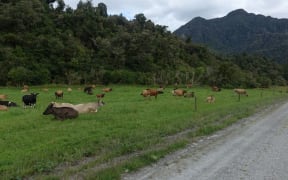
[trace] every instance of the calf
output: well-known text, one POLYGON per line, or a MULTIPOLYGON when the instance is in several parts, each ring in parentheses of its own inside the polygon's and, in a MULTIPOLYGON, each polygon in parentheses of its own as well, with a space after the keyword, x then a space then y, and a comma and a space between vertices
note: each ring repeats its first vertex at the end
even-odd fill
POLYGON ((26 106, 35 107, 36 103, 36 101, 37 95, 40 93, 32 93, 29 95, 25 95, 22 97, 22 101, 24 104, 24 108, 26 108, 26 106))
POLYGON ((74 109, 70 107, 54 107, 54 104, 52 103, 51 102, 43 113, 43 115, 48 115, 50 114, 54 115, 55 119, 59 119, 62 120, 66 119, 70 119, 78 117, 79 113, 74 109))
POLYGON ((14 102, 8 101, 0 101, 0 105, 3 105, 9 107, 15 107, 18 105, 14 102))
POLYGON ((58 99, 63 99, 63 96, 64 94, 62 90, 57 90, 55 93, 55 98, 58 99))

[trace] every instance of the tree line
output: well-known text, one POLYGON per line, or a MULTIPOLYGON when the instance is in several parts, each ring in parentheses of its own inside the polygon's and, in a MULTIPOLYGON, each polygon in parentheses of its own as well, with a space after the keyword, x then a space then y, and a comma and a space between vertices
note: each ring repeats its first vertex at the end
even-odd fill
POLYGON ((182 84, 189 83, 204 85, 217 85, 223 87, 255 87, 275 85, 285 85, 288 78, 282 66, 266 58, 249 55, 223 56, 211 52, 205 47, 192 43, 188 40, 184 41, 167 30, 167 26, 155 24, 141 13, 135 15, 133 20, 129 20, 121 14, 117 15, 108 15, 107 7, 103 2, 94 7, 91 1, 79 1, 76 10, 66 6, 63 0, 0 0, 0 65, 1 69, 0 80, 0 85, 11 85, 20 86, 24 84, 37 85, 54 83, 77 84, 86 84, 93 83, 107 84, 111 83, 118 84, 141 84, 152 85, 159 84, 168 85, 176 83, 182 84))

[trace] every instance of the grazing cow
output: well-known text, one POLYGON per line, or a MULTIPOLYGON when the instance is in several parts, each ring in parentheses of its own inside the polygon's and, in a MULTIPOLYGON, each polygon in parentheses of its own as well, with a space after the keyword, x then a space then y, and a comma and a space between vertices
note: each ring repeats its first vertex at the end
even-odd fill
POLYGON ((3 100, 7 99, 7 95, 3 94, 0 94, 0 100, 3 100))
POLYGON ((67 92, 71 93, 72 92, 72 88, 67 88, 67 92))
POLYGON ((112 90, 112 88, 103 88, 102 91, 105 92, 111 92, 112 90))
POLYGON ((4 105, 0 105, 0 111, 7 111, 8 109, 8 107, 4 105))
POLYGON ((211 87, 212 91, 216 92, 220 92, 221 90, 222 89, 216 86, 213 86, 211 87))
POLYGON ((184 96, 185 93, 187 93, 187 91, 182 89, 174 89, 172 92, 173 96, 184 96))
POLYGON ((91 86, 86 87, 84 88, 84 92, 90 95, 94 94, 93 93, 93 87, 91 86))
POLYGON ((50 114, 54 115, 55 119, 59 119, 62 120, 66 119, 70 119, 78 117, 79 113, 74 109, 70 107, 54 107, 54 104, 52 103, 51 102, 43 113, 43 115, 48 115, 50 114))
POLYGON ((234 89, 234 92, 238 94, 239 95, 243 95, 248 96, 248 95, 245 89, 234 89))
POLYGON ((104 98, 105 94, 103 93, 99 94, 96 94, 97 99, 99 99, 104 98))
POLYGON ((22 97, 22 101, 24 104, 24 108, 26 108, 26 106, 35 107, 36 103, 36 101, 37 95, 40 93, 32 93, 29 95, 25 95, 22 97))
POLYGON ((144 89, 140 95, 142 95, 143 97, 147 97, 151 98, 149 97, 154 96, 156 100, 158 95, 158 94, 162 94, 164 92, 162 90, 158 91, 160 90, 152 89, 145 89, 145 91, 144 89))
POLYGON ((79 113, 85 113, 94 112, 98 112, 99 107, 103 106, 106 104, 102 101, 98 100, 98 102, 92 102, 80 104, 76 104, 76 105, 68 103, 53 103, 53 106, 56 107, 70 107, 74 109, 79 113))
POLYGON ((3 105, 9 107, 15 107, 18 105, 14 102, 8 101, 0 101, 0 105, 3 105))
POLYGON ((64 94, 62 90, 57 90, 55 93, 55 98, 58 99, 63 99, 63 96, 64 94))
POLYGON ((210 103, 214 103, 215 101, 215 97, 212 95, 211 95, 206 98, 206 102, 210 103))

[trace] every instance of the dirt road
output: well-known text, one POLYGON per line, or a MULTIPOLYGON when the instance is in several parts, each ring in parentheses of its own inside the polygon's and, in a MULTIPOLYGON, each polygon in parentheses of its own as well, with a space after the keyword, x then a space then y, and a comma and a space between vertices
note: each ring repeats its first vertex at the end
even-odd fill
POLYGON ((152 166, 146 167, 135 173, 123 175, 122 179, 127 180, 144 180, 148 179, 159 180, 236 180, 288 180, 288 102, 280 105, 276 105, 254 115, 254 116, 244 119, 232 126, 209 137, 204 138, 184 149, 168 156, 152 166))

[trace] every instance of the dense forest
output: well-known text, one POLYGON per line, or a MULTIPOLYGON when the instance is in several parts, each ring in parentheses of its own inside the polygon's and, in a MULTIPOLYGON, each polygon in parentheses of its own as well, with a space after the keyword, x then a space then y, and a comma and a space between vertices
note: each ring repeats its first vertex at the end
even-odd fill
POLYGON ((190 40, 183 41, 168 30, 166 26, 155 24, 140 13, 135 15, 133 20, 128 20, 122 15, 109 15, 106 4, 100 3, 95 7, 91 1, 79 2, 76 9, 66 6, 63 0, 0 0, 0 64, 1 70, 0 85, 11 85, 20 86, 24 84, 37 85, 54 83, 79 84, 97 83, 102 84, 114 83, 129 84, 142 84, 151 85, 162 84, 167 85, 177 83, 183 84, 190 83, 204 85, 218 85, 222 87, 255 87, 275 85, 285 85, 288 78, 284 73, 284 67, 262 57, 256 57, 245 54, 229 57, 214 54, 203 46, 192 44, 190 40))

